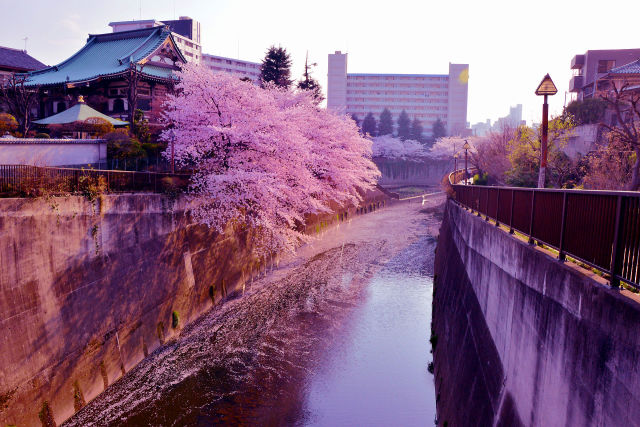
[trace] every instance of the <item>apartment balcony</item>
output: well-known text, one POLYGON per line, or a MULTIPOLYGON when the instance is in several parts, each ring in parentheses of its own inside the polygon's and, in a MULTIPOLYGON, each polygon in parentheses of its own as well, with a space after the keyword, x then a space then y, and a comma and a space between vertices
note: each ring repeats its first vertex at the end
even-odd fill
POLYGON ((572 58, 571 63, 571 69, 582 69, 585 63, 585 55, 583 54, 579 54, 581 55, 576 55, 572 58))
POLYGON ((569 91, 572 92, 578 92, 582 89, 584 82, 584 76, 580 75, 576 76, 574 76, 570 79, 569 86, 569 91))

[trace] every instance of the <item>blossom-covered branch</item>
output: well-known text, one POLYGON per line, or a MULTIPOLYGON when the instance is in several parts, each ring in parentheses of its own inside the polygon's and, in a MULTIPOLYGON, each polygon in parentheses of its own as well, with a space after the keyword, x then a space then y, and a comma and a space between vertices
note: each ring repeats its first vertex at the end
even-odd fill
POLYGON ((226 74, 214 74, 203 67, 187 64, 182 71, 176 93, 168 97, 165 116, 169 128, 163 134, 164 140, 175 140, 175 156, 178 163, 191 165, 196 171, 192 179, 193 218, 221 232, 228 226, 250 230, 256 238, 254 243, 260 252, 291 250, 307 238, 299 231, 305 222, 305 215, 330 211, 329 202, 356 203, 361 199, 360 192, 373 188, 380 173, 371 160, 371 142, 359 135, 357 127, 351 120, 319 108, 308 91, 295 92, 272 86, 261 88, 226 74))

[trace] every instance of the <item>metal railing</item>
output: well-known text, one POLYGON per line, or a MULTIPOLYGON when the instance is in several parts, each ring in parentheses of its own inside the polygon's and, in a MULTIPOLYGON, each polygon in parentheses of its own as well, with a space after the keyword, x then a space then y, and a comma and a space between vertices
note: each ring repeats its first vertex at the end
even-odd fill
MULTIPOLYGON (((449 183, 452 185, 457 184, 463 181, 464 181, 465 175, 465 170, 463 169, 459 169, 454 171, 449 174, 449 183)), ((477 173, 477 169, 475 167, 473 168, 468 168, 467 171, 467 178, 471 178, 472 177, 477 173)))
POLYGON ((608 274, 613 286, 618 286, 621 281, 640 289, 640 193, 621 191, 572 190, 473 186, 454 184, 454 199, 459 204, 485 216, 486 220, 493 219, 498 227, 501 223, 509 228, 511 233, 517 231, 529 237, 529 243, 539 242, 558 251, 558 259, 563 260, 568 256, 608 274))
POLYGON ((0 165, 0 195, 17 197, 50 194, 76 193, 86 191, 89 185, 96 186, 102 186, 105 192, 160 192, 187 187, 190 178, 190 174, 181 174, 85 169, 46 167, 42 167, 26 165, 0 165))

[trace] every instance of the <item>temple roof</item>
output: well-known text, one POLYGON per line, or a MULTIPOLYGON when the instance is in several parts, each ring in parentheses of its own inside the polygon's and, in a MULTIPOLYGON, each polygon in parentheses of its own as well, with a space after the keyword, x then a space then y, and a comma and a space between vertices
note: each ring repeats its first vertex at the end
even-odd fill
POLYGON ((43 69, 41 68, 46 68, 46 65, 27 54, 26 51, 10 48, 0 46, 0 68, 6 68, 22 72, 43 69))
POLYGON ((90 35, 85 46, 72 56, 60 64, 30 73, 26 84, 44 86, 50 85, 83 83, 102 78, 107 78, 120 75, 127 71, 132 63, 148 78, 165 80, 172 79, 173 65, 150 61, 150 57, 160 49, 168 46, 180 62, 187 62, 176 45, 169 29, 165 27, 154 27, 129 31, 94 35, 90 35))
POLYGON ((34 121, 34 123, 43 125, 58 124, 64 124, 84 121, 89 118, 97 117, 106 120, 115 126, 127 125, 128 122, 119 120, 105 115, 85 104, 83 100, 79 100, 79 102, 70 108, 59 113, 40 120, 34 121))

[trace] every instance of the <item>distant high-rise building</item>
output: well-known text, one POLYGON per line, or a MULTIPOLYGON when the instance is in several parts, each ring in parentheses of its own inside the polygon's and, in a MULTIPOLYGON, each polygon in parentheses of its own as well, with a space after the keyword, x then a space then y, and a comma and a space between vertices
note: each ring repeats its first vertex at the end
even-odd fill
POLYGON ((377 117, 386 107, 390 110, 395 120, 404 109, 411 119, 417 118, 421 123, 426 135, 432 135, 432 125, 439 119, 445 124, 449 135, 463 134, 467 132, 467 107, 469 68, 468 64, 449 64, 449 74, 356 74, 347 72, 347 54, 338 51, 328 56, 327 108, 357 116, 361 119, 370 112, 377 117))
POLYGON ((176 43, 188 62, 200 63, 202 58, 202 48, 200 40, 200 23, 186 16, 182 16, 177 20, 167 20, 159 21, 154 19, 146 20, 121 21, 109 23, 114 32, 119 32, 144 28, 150 28, 160 26, 168 26, 172 33, 176 43))

